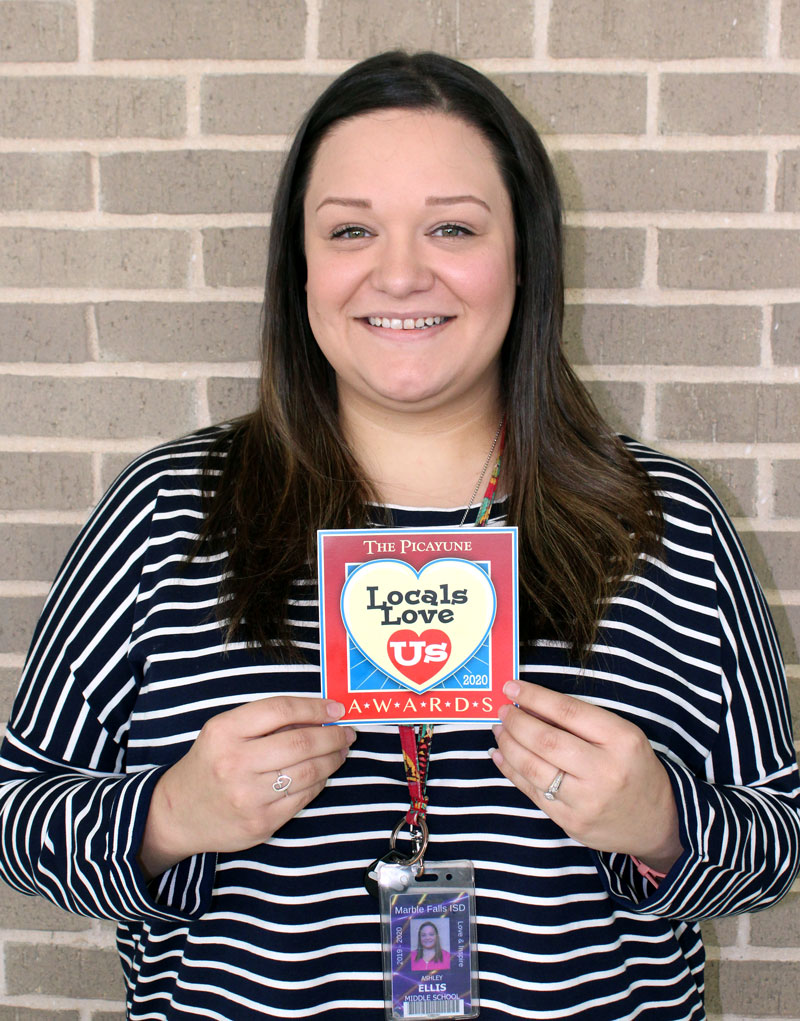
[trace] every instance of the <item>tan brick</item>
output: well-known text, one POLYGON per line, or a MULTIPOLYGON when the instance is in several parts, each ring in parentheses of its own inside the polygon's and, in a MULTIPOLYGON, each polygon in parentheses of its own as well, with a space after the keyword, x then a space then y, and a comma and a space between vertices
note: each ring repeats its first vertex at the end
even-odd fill
POLYGON ((716 230, 662 230, 658 231, 659 247, 658 278, 661 286, 694 289, 800 288, 800 232, 793 230, 753 230, 720 229, 716 230))
POLYGON ((567 210, 629 211, 648 210, 708 211, 713 210, 742 212, 763 210, 766 184, 766 155, 762 153, 618 151, 562 151, 555 154, 554 164, 567 210))
POLYGON ((599 381, 587 382, 587 388, 600 413, 613 430, 635 438, 640 436, 644 397, 644 389, 642 385, 634 383, 599 381))
POLYGON ((136 5, 120 4, 118 0, 95 0, 95 57, 132 59, 217 57, 230 59, 299 58, 304 54, 305 6, 304 0, 227 0, 221 3, 208 0, 182 0, 177 5, 159 0, 141 0, 136 5))
POLYGON ((781 11, 781 54, 786 57, 800 57, 800 0, 783 0, 781 11))
POLYGON ((209 134, 255 135, 264 134, 293 134, 306 112, 318 96, 333 79, 330 75, 298 74, 244 74, 240 75, 213 75, 204 77, 202 84, 201 130, 209 134))
POLYGON ((194 151, 141 153, 129 152, 100 157, 101 207, 108 212, 123 213, 269 212, 283 155, 275 152, 194 151))
POLYGON ((141 360, 149 362, 192 361, 232 361, 258 359, 260 346, 259 329, 260 303, 209 302, 203 303, 113 302, 96 306, 96 315, 102 361, 141 360))
POLYGON ((0 307, 0 361, 49 362, 78 362, 86 360, 88 354, 84 306, 78 304, 58 305, 32 304, 5 304, 0 307))
POLYGON ((631 57, 668 59, 698 57, 761 56, 766 23, 766 0, 717 0, 713 3, 699 4, 690 0, 674 0, 669 6, 626 0, 554 0, 550 17, 549 50, 552 55, 562 57, 631 57))
POLYGON ((781 304, 774 306, 773 318, 772 349, 773 357, 776 363, 781 364, 796 365, 800 364, 800 304, 781 304))
POLYGON ((800 460, 780 460, 773 462, 774 500, 774 511, 777 516, 800 517, 800 460))
POLYGON ((82 509, 90 506, 92 499, 92 470, 90 454, 20 452, 4 452, 0 458, 0 509, 50 509, 57 510, 82 509))
POLYGON ((704 944, 708 946, 722 947, 736 945, 739 925, 737 917, 723 917, 701 921, 701 930, 704 944))
POLYGON ((701 365, 756 365, 760 359, 761 311, 756 308, 732 306, 674 306, 656 307, 625 305, 589 305, 568 305, 565 311, 564 339, 566 352, 571 362, 588 364, 701 365))
POLYGON ((0 528, 0 577, 9 580, 27 580, 49 582, 53 579, 78 531, 78 526, 63 525, 13 524, 2 524, 0 528))
MULTIPOLYGON (((20 894, 2 882, 0 886, 0 916, 3 920, 3 929, 62 931, 84 931, 92 925, 91 919, 68 912, 52 904, 42 897, 20 894)), ((4 1018, 0 1012, 0 1021, 4 1018)))
POLYGON ((780 153, 776 188, 775 203, 777 211, 794 212, 800 211, 800 150, 780 153))
POLYGON ((788 688, 790 705, 792 710, 793 726, 794 733, 796 738, 800 733, 800 679, 794 678, 788 678, 787 684, 788 688))
POLYGON ((190 430, 196 423, 193 384, 178 381, 131 378, 102 378, 8 377, 0 380, 0 431, 16 435, 101 437, 112 439, 145 435, 171 437, 190 430))
POLYGON ((104 453, 101 459, 101 471, 100 476, 101 488, 105 492, 115 480, 125 467, 126 468, 134 459, 135 455, 130 453, 122 453, 118 454, 104 453))
MULTIPOLYGON (((773 605, 770 608, 780 644, 784 662, 788 664, 800 664, 800 606, 791 604, 787 605, 773 605)), ((795 690, 790 683, 790 695, 793 699, 793 713, 795 738, 800 738, 800 682, 796 682, 795 690)))
POLYGON ((671 383, 657 386, 657 434, 663 438, 693 441, 728 442, 797 442, 800 437, 800 384, 698 383, 671 383))
MULTIPOLYGON (((29 647, 34 628, 43 604, 43 597, 6 597, 0 597, 0 648, 4 654, 25 654, 29 647)), ((0 912, 0 917, 6 917, 0 912)))
POLYGON ((565 276, 566 286, 572 288, 634 288, 641 283, 644 268, 645 232, 637 229, 568 227, 565 232, 565 276))
POLYGON ((502 4, 492 0, 459 0, 457 5, 458 17, 458 55, 462 58, 503 57, 533 57, 534 0, 506 0, 502 4))
POLYGON ((74 1010, 64 1010, 42 1009, 12 1006, 0 1006, 0 1021, 79 1021, 79 1013, 74 1010))
POLYGON ((23 992, 86 999, 120 1000, 124 998, 122 974, 116 951, 111 950, 29 944, 7 943, 5 956, 7 992, 13 995, 23 992))
POLYGON ((726 960, 721 962, 711 962, 707 977, 707 1008, 710 1014, 728 1013, 755 1018, 764 1017, 793 1019, 797 1017, 797 1005, 800 1001, 800 963, 789 961, 748 961, 726 960))
POLYGON ((118 288, 182 287, 186 283, 190 253, 189 235, 183 232, 153 229, 65 230, 18 228, 1 228, 0 233, 0 282, 6 287, 105 287, 118 288))
POLYGON ((263 289, 265 281, 269 232, 267 228, 244 228, 210 228, 203 231, 203 252, 205 279, 206 285, 214 287, 258 287, 263 289))
POLYGON ((257 379, 229 377, 219 377, 208 380, 208 403, 212 422, 225 421, 247 413, 253 410, 257 403, 258 383, 257 379))
POLYGON ((93 203, 91 185, 90 158, 87 153, 0 153, 0 207, 9 210, 89 210, 93 203))
POLYGON ((753 532, 741 532, 741 538, 750 558, 752 565, 764 588, 775 589, 800 589, 800 531, 776 532, 759 531, 753 532))
POLYGON ((800 946, 800 894, 794 893, 788 895, 783 901, 767 910, 754 913, 750 925, 750 942, 756 945, 770 946, 782 948, 800 946))
POLYGON ((664 133, 728 135, 751 134, 790 134, 800 132, 800 77, 791 74, 716 73, 712 74, 666 74, 662 76, 659 109, 659 130, 664 133))
POLYGON ((14 698, 15 698, 19 682, 20 671, 12 668, 0 668, 0 721, 4 722, 9 719, 14 698))
POLYGON ((168 138, 183 134, 186 120, 184 84, 178 80, 153 78, 71 77, 54 76, 41 78, 25 77, 0 79, 0 136, 28 138, 45 137, 68 138, 147 137, 168 138))
POLYGON ((755 515, 757 511, 757 482, 756 461, 746 458, 726 458, 724 459, 692 459, 691 463, 709 482, 731 516, 737 517, 755 515))
POLYGON ((91 1014, 91 1021, 126 1021, 126 1013, 123 1011, 96 1011, 91 1014))
POLYGON ((350 59, 357 60, 374 53, 395 48, 413 50, 433 50, 453 56, 459 55, 458 34, 458 0, 406 0, 401 5, 394 0, 320 0, 319 53, 324 58, 350 59))
POLYGON ((640 74, 520 73, 495 74, 491 76, 541 134, 604 133, 635 134, 644 131, 646 119, 646 77, 640 74))
POLYGON ((68 61, 76 59, 78 46, 76 12, 74 4, 57 0, 53 2, 16 0, 5 0, 0 6, 0 61, 38 62, 43 61, 68 61))

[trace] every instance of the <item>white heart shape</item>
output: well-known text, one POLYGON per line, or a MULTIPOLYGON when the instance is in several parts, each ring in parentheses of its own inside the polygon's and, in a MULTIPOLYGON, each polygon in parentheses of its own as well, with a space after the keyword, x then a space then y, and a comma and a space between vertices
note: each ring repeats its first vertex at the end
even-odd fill
POLYGON ((374 560, 359 566, 350 574, 343 588, 340 603, 342 620, 350 638, 364 656, 381 671, 405 687, 419 693, 436 686, 467 663, 483 644, 494 622, 497 601, 494 587, 485 569, 472 562, 455 558, 443 558, 429 562, 419 572, 403 561, 392 559, 374 560), (439 668, 422 680, 415 680, 393 663, 387 643, 397 630, 412 631, 419 635, 431 629, 445 632, 450 642, 449 655, 439 668), (403 601, 395 602, 399 593, 403 601))

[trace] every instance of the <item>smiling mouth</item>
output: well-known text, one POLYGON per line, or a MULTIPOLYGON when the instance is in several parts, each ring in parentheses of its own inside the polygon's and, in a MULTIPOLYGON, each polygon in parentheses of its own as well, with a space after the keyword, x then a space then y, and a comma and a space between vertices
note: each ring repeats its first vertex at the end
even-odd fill
POLYGON ((448 316, 433 316, 413 318, 391 318, 385 317, 369 316, 367 319, 368 323, 372 326, 397 330, 423 330, 449 321, 452 317, 448 316))

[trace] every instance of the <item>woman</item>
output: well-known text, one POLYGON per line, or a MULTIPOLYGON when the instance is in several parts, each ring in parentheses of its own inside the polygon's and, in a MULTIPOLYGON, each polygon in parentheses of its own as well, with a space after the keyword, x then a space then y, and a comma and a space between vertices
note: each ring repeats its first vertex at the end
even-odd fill
POLYGON ((695 472, 608 431, 561 355, 561 210, 551 166, 533 129, 485 77, 442 56, 389 54, 368 60, 337 79, 310 111, 286 160, 272 220, 259 408, 243 421, 168 444, 137 460, 113 486, 71 551, 39 622, 2 754, 3 874, 18 890, 45 895, 72 910, 117 919, 130 1018, 383 1017, 377 906, 361 885, 364 866, 386 851, 389 834, 408 802, 396 727, 330 727, 344 707, 320 698, 315 529, 392 524, 415 527, 470 523, 499 437, 505 433, 499 489, 488 523, 520 527, 520 679, 511 681, 496 744, 488 727, 437 726, 430 758, 430 859, 470 858, 476 869, 483 1018, 702 1019, 703 953, 696 919, 771 905, 791 887, 800 855, 797 776, 779 651, 762 596, 722 509, 695 472))
POLYGON ((450 953, 442 947, 438 929, 435 923, 427 921, 420 925, 417 936, 417 945, 412 958, 412 970, 432 971, 450 969, 450 953))

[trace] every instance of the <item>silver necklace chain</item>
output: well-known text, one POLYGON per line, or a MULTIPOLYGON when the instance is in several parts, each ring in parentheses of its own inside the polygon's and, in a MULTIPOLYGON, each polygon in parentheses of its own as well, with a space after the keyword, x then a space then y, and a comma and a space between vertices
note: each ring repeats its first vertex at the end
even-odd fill
POLYGON ((473 491, 458 527, 462 527, 465 523, 470 510, 476 498, 497 445, 505 420, 504 415, 501 420, 489 451, 473 491))

